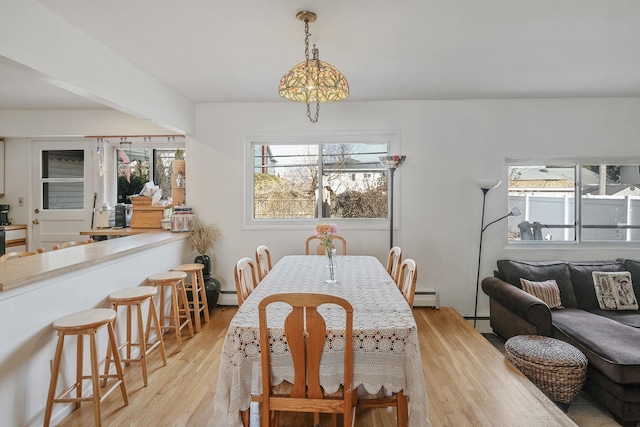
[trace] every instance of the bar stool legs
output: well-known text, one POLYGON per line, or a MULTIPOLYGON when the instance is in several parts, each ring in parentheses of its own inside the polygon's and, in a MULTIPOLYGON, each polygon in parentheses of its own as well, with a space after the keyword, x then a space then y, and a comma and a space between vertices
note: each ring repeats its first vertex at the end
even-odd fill
POLYGON ((117 348, 114 327, 116 312, 111 309, 103 309, 99 308, 82 311, 68 315, 57 320, 53 323, 53 327, 57 332, 58 338, 45 411, 44 422, 44 427, 48 427, 51 420, 53 405, 57 403, 74 403, 78 409, 83 401, 93 401, 96 427, 101 425, 101 401, 119 386, 124 402, 124 406, 128 406, 128 399, 121 365, 118 354, 114 352, 114 358, 116 373, 99 375, 96 334, 101 327, 106 326, 108 330, 109 344, 112 348, 117 348), (76 382, 68 389, 56 398, 57 385, 65 338, 68 335, 75 335, 77 339, 76 382), (90 339, 90 355, 91 375, 84 375, 83 366, 83 347, 84 335, 88 335, 90 339), (91 379, 93 396, 83 398, 82 387, 83 380, 91 379), (112 379, 116 380, 108 389, 101 393, 100 384, 100 378, 105 380, 112 379), (75 390, 77 397, 67 397, 75 390))
POLYGON ((188 327, 191 337, 194 336, 193 326, 189 312, 189 306, 184 281, 187 273, 174 271, 155 274, 146 279, 154 286, 160 286, 159 305, 160 317, 160 330, 171 329, 175 330, 178 351, 182 351, 182 340, 181 331, 185 326, 188 327), (166 288, 170 293, 171 305, 170 310, 170 314, 166 316, 165 299, 167 298, 165 294, 166 288), (168 320, 168 324, 165 324, 165 320, 168 320))
POLYGON ((195 332, 201 332, 201 311, 204 315, 204 322, 210 322, 209 310, 206 295, 206 291, 202 272, 204 268, 204 265, 199 263, 192 263, 190 264, 183 264, 172 269, 172 271, 182 271, 191 275, 191 279, 190 283, 186 285, 186 288, 191 291, 192 299, 189 303, 189 307, 192 314, 193 314, 195 326, 195 332))
MULTIPOLYGON (((131 362, 140 362, 142 367, 144 386, 148 386, 147 373, 147 359, 149 354, 158 347, 165 367, 167 362, 160 324, 156 310, 155 297, 157 293, 157 288, 150 286, 140 286, 114 292, 109 295, 113 310, 117 312, 119 306, 126 306, 127 319, 126 322, 126 341, 119 346, 116 351, 121 351, 124 347, 126 350, 126 358, 120 357, 121 362, 125 362, 127 365, 131 362), (134 342, 132 336, 132 307, 136 307, 137 321, 138 341, 134 342), (142 304, 148 301, 149 305, 146 328, 143 325, 142 304), (150 334, 152 327, 155 331, 157 339, 154 343, 150 343, 150 334), (132 347, 139 347, 139 357, 132 359, 132 347)), ((105 365, 105 374, 109 371, 111 351, 110 346, 105 365)))

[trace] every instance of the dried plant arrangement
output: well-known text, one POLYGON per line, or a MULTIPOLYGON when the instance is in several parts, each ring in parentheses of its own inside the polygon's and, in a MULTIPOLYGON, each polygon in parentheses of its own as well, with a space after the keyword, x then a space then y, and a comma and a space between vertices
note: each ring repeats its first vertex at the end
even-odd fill
POLYGON ((221 230, 216 224, 208 224, 197 220, 192 229, 190 238, 192 247, 200 254, 204 255, 214 247, 221 238, 221 230))

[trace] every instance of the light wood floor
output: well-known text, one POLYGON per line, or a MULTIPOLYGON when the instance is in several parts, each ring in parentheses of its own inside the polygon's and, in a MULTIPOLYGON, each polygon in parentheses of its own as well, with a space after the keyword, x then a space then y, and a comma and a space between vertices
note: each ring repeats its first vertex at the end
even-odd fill
MULTIPOLYGON (((576 426, 571 420, 510 364, 504 358, 496 349, 451 308, 415 308, 414 313, 419 329, 423 369, 427 390, 429 416, 433 427, 444 426, 576 426)), ((167 337, 168 365, 163 367, 158 354, 151 354, 149 361, 149 385, 145 388, 142 383, 141 370, 138 363, 124 369, 130 404, 124 408, 120 393, 112 393, 103 404, 103 426, 212 426, 213 403, 218 373, 221 348, 228 325, 236 311, 235 307, 225 307, 224 310, 216 309, 211 313, 211 322, 203 324, 202 332, 183 342, 183 351, 177 354, 173 335, 167 337)), ((356 426, 369 427, 395 426, 395 413, 385 409, 358 410, 356 426)), ((93 424, 93 408, 91 403, 86 403, 59 423, 63 427, 84 427, 93 424)), ((311 426, 310 418, 292 416, 281 416, 281 427, 311 426)))

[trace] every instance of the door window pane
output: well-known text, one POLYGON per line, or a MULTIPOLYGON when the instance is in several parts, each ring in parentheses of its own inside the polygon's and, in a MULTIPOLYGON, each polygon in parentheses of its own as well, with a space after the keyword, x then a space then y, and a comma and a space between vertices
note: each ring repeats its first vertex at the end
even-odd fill
POLYGON ((42 196, 42 208, 49 210, 57 210, 84 209, 84 171, 85 165, 84 154, 84 150, 42 150, 41 156, 42 196))
POLYGON ((84 150, 44 150, 42 153, 42 178, 56 179, 63 178, 84 178, 84 150))
POLYGON ((42 194, 43 196, 43 209, 57 209, 61 210, 76 209, 84 209, 84 182, 44 182, 42 194))

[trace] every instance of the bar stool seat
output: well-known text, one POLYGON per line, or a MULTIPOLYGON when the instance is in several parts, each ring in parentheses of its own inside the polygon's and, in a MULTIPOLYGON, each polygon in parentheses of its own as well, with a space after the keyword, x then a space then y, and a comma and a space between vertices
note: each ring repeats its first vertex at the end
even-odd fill
POLYGON ((195 332, 200 332, 201 328, 200 312, 204 313, 204 321, 209 322, 210 318, 203 276, 204 265, 200 263, 188 263, 172 268, 172 271, 182 271, 190 274, 191 278, 190 282, 186 284, 186 289, 191 291, 192 299, 189 303, 190 310, 194 317, 195 327, 195 332))
POLYGON ((116 318, 116 311, 106 308, 95 308, 67 315, 53 322, 53 328, 57 331, 58 339, 54 359, 44 418, 44 426, 48 427, 51 420, 53 404, 58 403, 75 403, 77 409, 84 401, 93 401, 96 427, 101 425, 101 401, 119 386, 125 405, 129 404, 119 355, 114 352, 114 358, 116 373, 100 375, 98 369, 98 361, 96 335, 99 329, 106 326, 108 331, 109 346, 116 349, 117 345, 114 330, 114 322, 116 318), (77 335, 76 372, 76 383, 56 398, 57 385, 61 362, 64 342, 67 335, 77 335), (84 375, 83 366, 83 344, 85 334, 90 337, 90 355, 91 375, 84 375), (84 397, 82 392, 83 380, 89 379, 92 383, 92 396, 84 397), (110 387, 101 391, 99 380, 116 379, 110 387), (67 397, 74 389, 77 397, 67 397))
POLYGON ((160 286, 160 301, 159 305, 160 317, 160 330, 171 329, 175 330, 178 351, 182 351, 182 338, 181 331, 184 327, 188 327, 191 337, 194 336, 193 326, 189 312, 189 305, 184 283, 184 280, 187 276, 186 272, 172 271, 155 274, 146 278, 152 286, 160 286), (166 314, 165 303, 166 298, 165 295, 167 289, 170 293, 171 306, 169 315, 166 314), (169 324, 164 324, 166 319, 169 324))
MULTIPOLYGON (((166 366, 167 362, 162 334, 155 303, 155 297, 158 292, 156 287, 150 286, 140 286, 119 290, 114 292, 109 295, 113 310, 117 312, 119 306, 126 306, 126 312, 127 316, 126 323, 126 341, 118 346, 118 351, 126 348, 126 357, 124 358, 120 354, 120 360, 128 365, 131 362, 140 362, 142 369, 144 386, 148 386, 147 373, 147 359, 149 354, 155 349, 159 349, 162 356, 163 366, 166 366), (132 308, 136 306, 138 341, 133 343, 132 332, 132 308), (149 302, 146 329, 143 324, 142 306, 145 302, 149 302), (150 332, 153 327, 157 338, 154 343, 150 343, 150 332), (138 357, 132 357, 132 347, 139 347, 139 353, 138 357)), ((111 359, 108 355, 105 365, 105 373, 108 372, 111 359)))

